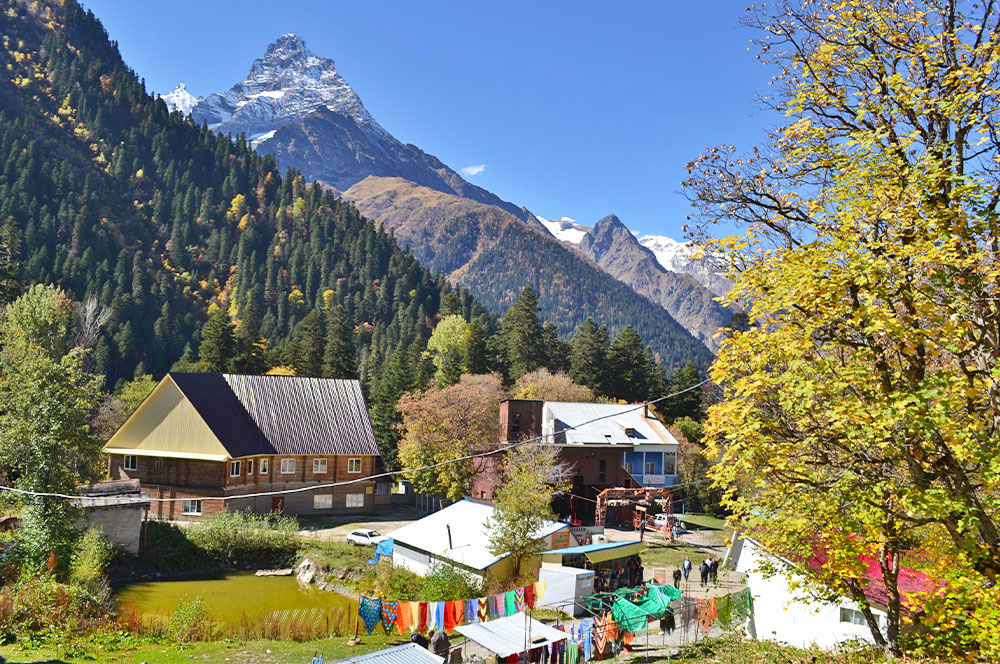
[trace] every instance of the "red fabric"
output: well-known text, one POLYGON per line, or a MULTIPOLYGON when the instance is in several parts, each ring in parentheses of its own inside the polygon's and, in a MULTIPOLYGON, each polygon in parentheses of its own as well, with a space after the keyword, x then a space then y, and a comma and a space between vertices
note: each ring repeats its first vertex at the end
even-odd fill
POLYGON ((425 602, 419 602, 419 617, 417 631, 421 633, 426 632, 427 628, 428 604, 425 602))
POLYGON ((455 615, 455 610, 457 602, 453 601, 447 601, 445 606, 444 617, 445 624, 444 628, 447 633, 452 633, 456 624, 455 615))
POLYGON ((529 609, 533 610, 535 606, 535 602, 534 583, 525 586, 524 591, 525 603, 529 609))

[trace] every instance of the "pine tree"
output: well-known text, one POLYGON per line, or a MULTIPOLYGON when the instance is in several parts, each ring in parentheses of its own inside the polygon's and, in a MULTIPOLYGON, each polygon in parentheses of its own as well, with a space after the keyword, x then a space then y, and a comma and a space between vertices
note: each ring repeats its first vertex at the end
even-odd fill
POLYGON ((544 365, 553 373, 569 371, 569 363, 571 348, 569 344, 560 340, 557 327, 551 323, 548 322, 543 325, 543 336, 546 360, 544 365))
POLYGON ((598 327, 593 318, 588 317, 577 329, 571 341, 570 366, 569 374, 575 383, 589 387, 596 394, 607 394, 606 386, 611 377, 608 368, 608 359, 609 345, 607 329, 602 326, 598 327))
POLYGON ((326 343, 322 320, 317 312, 313 310, 299 324, 292 347, 291 364, 297 375, 318 377, 323 374, 323 362, 326 343))
POLYGON ((472 374, 480 374, 487 373, 489 370, 487 343, 487 334, 486 329, 482 323, 477 319, 469 323, 469 336, 465 351, 464 363, 466 372, 472 374))
POLYGON ((13 216, 9 216, 0 229, 0 307, 15 301, 22 291, 22 285, 20 277, 20 251, 21 235, 16 221, 13 216))
MULTIPOLYGON (((663 401, 658 408, 668 422, 687 417, 699 422, 704 416, 702 405, 702 395, 700 390, 694 389, 679 395, 663 401)), ((696 368, 693 363, 691 362, 674 372, 669 381, 668 391, 672 394, 690 388, 699 383, 701 379, 696 368)))
POLYGON ((384 362, 381 372, 371 393, 370 415, 375 436, 380 448, 380 453, 387 468, 398 469, 397 450, 401 434, 399 427, 402 422, 402 416, 397 407, 398 399, 411 388, 413 378, 408 370, 407 351, 402 347, 398 347, 384 362))
POLYGON ((644 400, 649 395, 650 379, 642 342, 638 334, 632 326, 628 324, 611 344, 608 354, 608 364, 610 372, 610 395, 628 402, 636 402, 644 400))
POLYGON ((221 372, 228 371, 235 352, 235 341, 232 321, 227 313, 220 309, 206 322, 202 330, 202 339, 199 348, 199 362, 202 370, 212 372, 221 372))
POLYGON ((267 368, 266 357, 266 345, 261 338, 260 333, 261 320, 255 303, 251 302, 242 310, 240 323, 235 335, 235 352, 231 362, 231 370, 238 373, 253 374, 262 374, 267 368))
POLYGON ((545 363, 545 342, 542 325, 538 317, 539 307, 534 291, 529 287, 525 287, 515 302, 502 319, 500 333, 510 366, 510 379, 515 380, 524 374, 540 367, 545 363))
POLYGON ((327 330, 323 364, 323 376, 342 379, 357 378, 357 367, 355 359, 354 332, 346 309, 342 305, 328 308, 327 319, 327 330))

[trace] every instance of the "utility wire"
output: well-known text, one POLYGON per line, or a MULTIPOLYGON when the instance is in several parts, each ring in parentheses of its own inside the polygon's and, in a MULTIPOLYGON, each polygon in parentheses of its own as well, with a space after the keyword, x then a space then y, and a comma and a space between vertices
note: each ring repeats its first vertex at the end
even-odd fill
MULTIPOLYGON (((292 494, 350 485, 383 478, 393 477, 409 473, 424 471, 478 458, 482 458, 501 453, 518 447, 552 438, 560 433, 589 425, 607 419, 620 416, 696 389, 709 382, 708 378, 696 384, 674 393, 636 405, 632 408, 594 418, 576 425, 572 425, 552 434, 545 434, 506 445, 484 452, 472 454, 416 468, 385 472, 364 477, 291 489, 223 496, 210 496, 179 498, 149 498, 149 502, 178 502, 194 500, 215 500, 226 501, 292 494)), ((122 493, 99 496, 85 496, 23 490, 6 486, 0 486, 0 491, 33 497, 55 498, 80 502, 131 494, 122 493)))

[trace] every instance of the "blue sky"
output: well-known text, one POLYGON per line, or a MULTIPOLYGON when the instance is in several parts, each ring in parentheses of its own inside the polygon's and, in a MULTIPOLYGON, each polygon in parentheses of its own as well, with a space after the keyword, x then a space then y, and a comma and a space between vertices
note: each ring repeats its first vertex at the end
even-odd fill
POLYGON ((781 119, 760 110, 754 94, 765 91, 771 72, 756 61, 747 43, 752 34, 737 23, 747 4, 727 0, 697 1, 667 0, 627 3, 587 2, 396 2, 267 2, 82 0, 100 18, 125 58, 153 91, 166 92, 182 80, 196 96, 224 90, 246 76, 252 62, 276 36, 299 33, 314 53, 331 58, 378 122, 401 141, 413 143, 456 169, 485 165, 467 179, 543 217, 569 216, 589 226, 606 214, 615 213, 634 231, 679 237, 689 205, 680 193, 685 164, 708 147, 724 144, 752 147, 781 119))

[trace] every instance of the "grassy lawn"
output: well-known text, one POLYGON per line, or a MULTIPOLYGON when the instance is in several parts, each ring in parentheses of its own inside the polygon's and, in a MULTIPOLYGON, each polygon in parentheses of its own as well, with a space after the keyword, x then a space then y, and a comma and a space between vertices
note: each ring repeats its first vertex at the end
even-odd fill
POLYGON ((680 566, 686 556, 690 556, 695 570, 707 554, 697 547, 682 543, 667 545, 654 542, 647 542, 648 550, 639 555, 645 568, 664 567, 672 569, 680 566))
POLYGON ((81 655, 67 656, 54 647, 46 646, 29 650, 20 650, 14 646, 0 646, 0 661, 9 664, 23 664, 100 662, 110 664, 133 664, 137 662, 152 664, 177 664, 195 661, 218 663, 229 662, 233 664, 265 664, 308 663, 314 655, 323 654, 326 661, 332 662, 408 642, 408 636, 386 635, 377 631, 369 636, 362 635, 362 644, 355 646, 347 645, 348 637, 339 637, 299 643, 295 642, 266 640, 246 642, 231 640, 189 644, 185 645, 173 642, 139 643, 113 649, 99 648, 98 644, 84 644, 81 655))
POLYGON ((345 540, 324 540, 312 539, 306 541, 303 547, 303 553, 314 562, 332 569, 364 569, 365 563, 374 556, 375 551, 374 547, 364 547, 352 545, 345 540))
POLYGON ((726 530, 726 525, 725 520, 717 517, 701 514, 688 513, 682 518, 688 529, 695 530, 702 530, 706 529, 715 530, 726 530))

